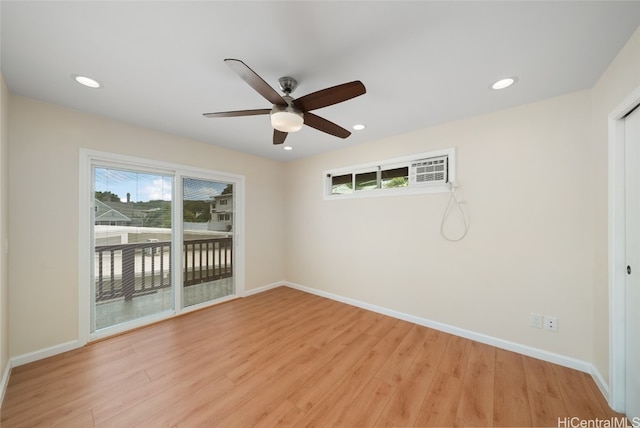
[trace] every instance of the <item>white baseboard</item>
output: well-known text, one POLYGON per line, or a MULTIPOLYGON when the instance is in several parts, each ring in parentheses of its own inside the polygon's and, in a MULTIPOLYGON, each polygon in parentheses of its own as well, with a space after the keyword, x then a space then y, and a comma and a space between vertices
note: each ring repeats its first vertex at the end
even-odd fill
POLYGON ((43 349, 18 356, 11 358, 10 361, 11 367, 16 367, 36 361, 82 347, 79 340, 74 340, 68 342, 43 349))
POLYGON ((608 386, 601 375, 592 363, 517 343, 460 328, 443 323, 426 319, 364 302, 285 281, 286 286, 333 300, 403 320, 465 338, 538 359, 581 371, 590 374, 605 397, 608 401, 608 386))
POLYGON ((273 283, 269 284, 256 288, 244 291, 243 297, 246 297, 257 294, 276 288, 287 284, 287 283, 283 281, 273 283))
POLYGON ((600 391, 609 404, 609 388, 608 384, 604 379, 601 374, 593 364, 592 369, 590 373, 594 381, 598 387, 600 391))
POLYGON ((0 407, 1 409, 2 405, 8 384, 12 366, 11 365, 11 361, 7 361, 2 377, 0 381, 0 407))

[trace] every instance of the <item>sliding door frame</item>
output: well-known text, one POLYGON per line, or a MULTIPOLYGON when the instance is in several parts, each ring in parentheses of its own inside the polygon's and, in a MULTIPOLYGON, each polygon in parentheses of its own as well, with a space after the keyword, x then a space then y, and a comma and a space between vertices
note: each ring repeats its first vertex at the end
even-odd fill
POLYGON ((245 217, 245 177, 240 175, 135 157, 85 149, 80 149, 78 232, 79 245, 78 256, 78 271, 79 337, 80 347, 93 340, 120 333, 125 331, 233 299, 244 294, 245 272, 245 245, 244 241, 245 217), (209 303, 183 308, 182 293, 182 251, 172 251, 172 281, 174 293, 174 309, 170 314, 165 313, 92 332, 92 303, 94 299, 92 295, 94 237, 92 233, 94 202, 92 197, 93 181, 93 169, 95 165, 147 170, 173 176, 172 227, 172 243, 181 244, 183 237, 182 210, 183 178, 196 178, 231 183, 234 188, 233 266, 234 294, 209 303))

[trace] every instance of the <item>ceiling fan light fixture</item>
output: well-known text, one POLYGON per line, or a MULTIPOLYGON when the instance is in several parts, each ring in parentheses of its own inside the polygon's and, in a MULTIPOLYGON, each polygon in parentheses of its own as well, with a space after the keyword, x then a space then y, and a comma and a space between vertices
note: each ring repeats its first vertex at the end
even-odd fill
POLYGON ((270 116, 272 127, 278 131, 290 133, 299 131, 303 126, 304 122, 304 118, 302 113, 290 107, 282 108, 276 106, 272 111, 270 116))

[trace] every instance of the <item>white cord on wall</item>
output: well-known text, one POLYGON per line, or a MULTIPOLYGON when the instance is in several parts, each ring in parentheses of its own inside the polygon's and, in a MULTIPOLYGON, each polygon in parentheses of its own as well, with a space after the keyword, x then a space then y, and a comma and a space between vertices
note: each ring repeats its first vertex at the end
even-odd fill
POLYGON ((467 220, 467 216, 462 206, 462 201, 458 199, 457 192, 458 185, 450 182, 449 184, 450 190, 450 197, 446 208, 443 215, 440 228, 440 232, 444 239, 452 242, 456 242, 462 240, 466 235, 469 229, 469 221, 467 220), (455 209, 457 207, 462 217, 464 227, 464 231, 461 236, 455 238, 451 238, 446 235, 444 228, 446 221, 453 209, 455 209), (455 206, 452 205, 455 200, 455 206))

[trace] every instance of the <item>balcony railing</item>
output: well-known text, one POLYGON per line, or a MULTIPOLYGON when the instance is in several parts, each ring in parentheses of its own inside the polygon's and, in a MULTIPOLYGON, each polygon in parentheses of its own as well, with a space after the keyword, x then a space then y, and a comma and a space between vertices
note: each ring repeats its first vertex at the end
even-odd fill
MULTIPOLYGON (((95 265, 96 301, 104 301, 122 297, 126 300, 130 300, 137 296, 153 293, 171 286, 171 242, 147 242, 145 243, 106 245, 95 247, 95 265)), ((187 287, 193 285, 231 277, 233 273, 233 251, 232 238, 228 237, 185 241, 183 247, 183 285, 187 287)))

